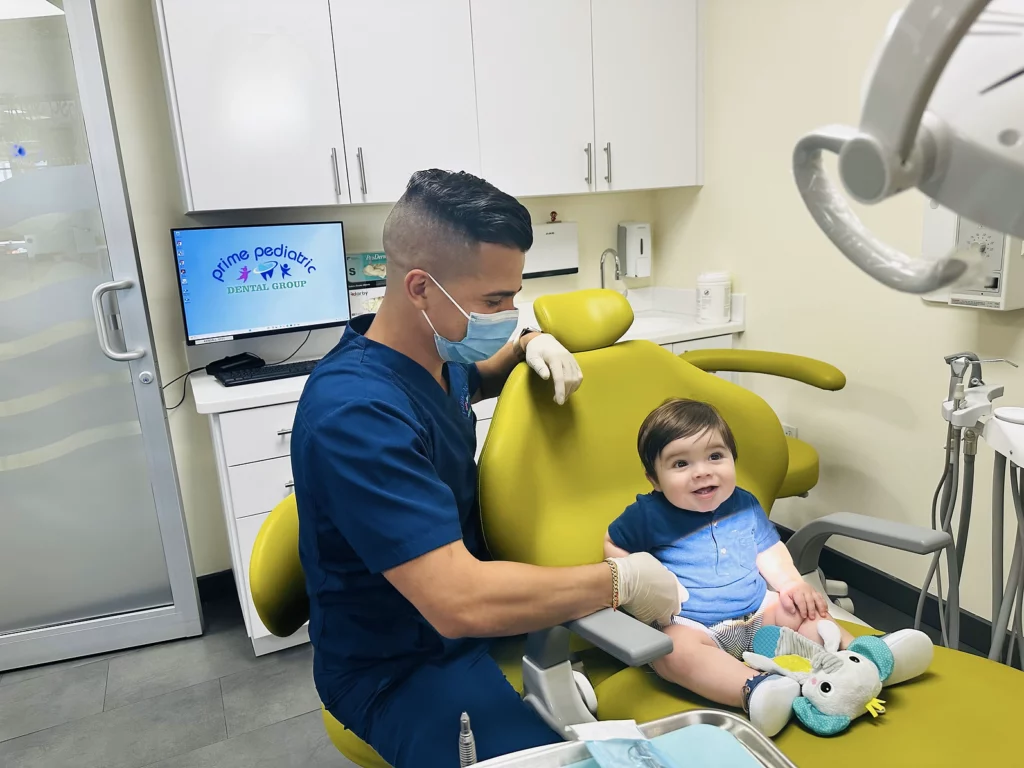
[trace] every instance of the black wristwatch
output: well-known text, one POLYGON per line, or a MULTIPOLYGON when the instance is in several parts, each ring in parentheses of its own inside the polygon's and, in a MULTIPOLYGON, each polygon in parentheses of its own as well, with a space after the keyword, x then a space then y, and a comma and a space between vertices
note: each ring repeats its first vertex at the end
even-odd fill
POLYGON ((538 329, 527 326, 518 335, 513 342, 513 349, 520 361, 525 360, 525 349, 521 344, 521 340, 525 335, 533 333, 543 333, 538 329))

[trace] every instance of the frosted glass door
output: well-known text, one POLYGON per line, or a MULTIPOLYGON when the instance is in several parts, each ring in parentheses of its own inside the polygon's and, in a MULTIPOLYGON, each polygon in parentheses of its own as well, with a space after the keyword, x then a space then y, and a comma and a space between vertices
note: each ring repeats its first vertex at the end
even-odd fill
MULTIPOLYGON (((99 348, 91 301, 94 287, 113 279, 64 14, 40 18, 0 20, 0 634, 171 605, 172 594, 130 365, 108 359, 99 348)), ((113 344, 123 344, 112 294, 104 308, 113 344)))

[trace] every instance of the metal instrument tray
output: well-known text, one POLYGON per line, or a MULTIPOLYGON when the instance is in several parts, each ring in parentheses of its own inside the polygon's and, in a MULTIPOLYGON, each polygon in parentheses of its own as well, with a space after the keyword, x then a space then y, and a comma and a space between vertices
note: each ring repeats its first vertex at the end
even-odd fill
MULTIPOLYGON (((670 716, 639 726, 644 735, 651 738, 696 724, 710 725, 728 731, 751 755, 763 768, 797 768, 768 738, 757 731, 747 720, 728 712, 708 709, 694 710, 670 716)), ((563 744, 493 759, 478 764, 479 768, 562 768, 588 759, 590 755, 586 745, 581 742, 568 742, 563 744)))

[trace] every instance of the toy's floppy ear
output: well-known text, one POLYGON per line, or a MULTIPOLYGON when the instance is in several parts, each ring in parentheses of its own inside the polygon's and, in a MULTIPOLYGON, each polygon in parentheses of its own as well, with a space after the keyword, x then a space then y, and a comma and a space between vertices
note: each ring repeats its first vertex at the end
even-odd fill
POLYGON ((888 646, 881 638, 873 636, 862 636, 855 639, 849 646, 847 650, 861 655, 869 659, 878 668, 881 681, 885 682, 893 672, 895 662, 892 652, 888 646))
POLYGON ((796 699, 793 704, 794 711, 800 722, 817 735, 826 736, 836 735, 846 729, 852 720, 847 716, 841 715, 827 715, 818 710, 810 700, 801 696, 796 699))

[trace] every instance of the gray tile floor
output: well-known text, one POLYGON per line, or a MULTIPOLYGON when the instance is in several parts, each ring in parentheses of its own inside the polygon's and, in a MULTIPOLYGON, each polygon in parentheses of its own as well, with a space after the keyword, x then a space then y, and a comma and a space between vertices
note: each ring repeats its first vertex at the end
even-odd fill
MULTIPOLYGON (((6 673, 0 675, 0 765, 4 768, 337 768, 351 768, 352 764, 338 754, 325 734, 311 677, 311 647, 306 645, 257 658, 253 654, 236 600, 228 598, 204 606, 208 632, 202 637, 6 673)), ((910 625, 911 618, 861 593, 853 592, 858 615, 880 629, 891 630, 910 625)))
POLYGON ((4 768, 293 768, 351 768, 326 737, 311 676, 311 648, 306 645, 257 658, 253 654, 236 601, 226 600, 204 605, 208 632, 201 637, 0 674, 0 765, 4 768))

